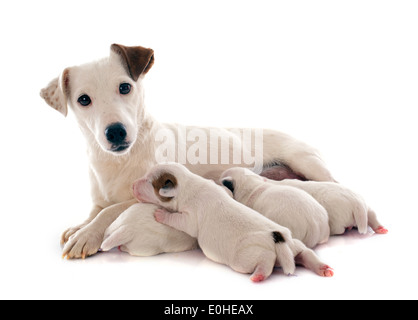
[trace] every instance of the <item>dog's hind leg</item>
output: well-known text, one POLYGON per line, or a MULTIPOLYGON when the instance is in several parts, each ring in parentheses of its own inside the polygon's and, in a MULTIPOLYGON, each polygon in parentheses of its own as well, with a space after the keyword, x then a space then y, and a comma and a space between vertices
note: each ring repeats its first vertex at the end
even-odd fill
POLYGON ((294 239, 295 244, 300 253, 296 255, 295 259, 297 264, 301 265, 308 269, 312 270, 314 272, 323 277, 333 277, 334 273, 333 269, 326 264, 320 261, 320 260, 313 250, 306 247, 303 243, 298 240, 294 239))
POLYGON ((282 163, 289 167, 293 173, 300 177, 315 181, 328 181, 335 182, 335 181, 316 149, 303 142, 296 139, 286 134, 277 131, 269 130, 264 130, 263 135, 263 158, 265 164, 282 163))
POLYGON ((265 252, 264 254, 260 254, 260 256, 258 260, 257 259, 258 262, 253 273, 250 278, 252 282, 260 282, 266 279, 272 274, 274 266, 276 261, 276 257, 274 253, 272 252, 265 252))
POLYGON ((387 234, 388 232, 388 230, 382 226, 378 220, 376 214, 372 209, 368 208, 368 213, 367 211, 368 217, 368 225, 372 228, 375 233, 380 234, 387 234))
POLYGON ((104 251, 108 251, 115 247, 118 247, 125 244, 133 239, 133 236, 125 226, 121 226, 115 230, 110 231, 108 236, 105 239, 101 245, 101 249, 104 251))

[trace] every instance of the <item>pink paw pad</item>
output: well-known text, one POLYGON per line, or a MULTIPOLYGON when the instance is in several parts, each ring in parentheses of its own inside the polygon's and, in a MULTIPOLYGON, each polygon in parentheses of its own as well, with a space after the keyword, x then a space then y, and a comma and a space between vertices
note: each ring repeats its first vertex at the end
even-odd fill
POLYGON ((374 232, 378 234, 387 234, 388 232, 388 230, 382 226, 377 227, 379 228, 374 229, 374 232))
POLYGON ((332 277, 334 276, 334 272, 332 268, 331 267, 327 265, 324 265, 320 267, 319 275, 325 277, 332 277))
POLYGON ((260 282, 264 280, 265 280, 265 276, 261 274, 257 274, 253 276, 252 275, 251 280, 254 282, 260 282))
POLYGON ((165 215, 165 211, 161 210, 162 209, 157 209, 154 213, 155 220, 158 222, 162 222, 164 219, 165 215))

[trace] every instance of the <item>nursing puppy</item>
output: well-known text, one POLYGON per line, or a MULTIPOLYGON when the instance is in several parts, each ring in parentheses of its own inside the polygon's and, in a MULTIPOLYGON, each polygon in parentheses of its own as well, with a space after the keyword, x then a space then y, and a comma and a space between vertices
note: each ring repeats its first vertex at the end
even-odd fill
POLYGON ((265 183, 266 179, 258 175, 247 169, 241 168, 233 168, 224 172, 221 177, 222 184, 232 191, 234 199, 260 213, 271 220, 291 230, 293 237, 300 240, 307 246, 311 248, 315 247, 317 244, 326 242, 329 237, 330 231, 327 212, 311 195, 299 189, 283 185, 276 185, 265 183))
POLYGON ((228 265, 233 269, 242 273, 252 273, 251 280, 255 282, 261 281, 270 276, 275 265, 281 266, 285 274, 293 274, 295 270, 295 260, 323 276, 332 276, 333 272, 330 267, 320 262, 312 250, 307 249, 300 241, 292 239, 291 232, 287 229, 264 217, 255 211, 233 200, 221 187, 210 181, 192 173, 183 166, 178 164, 156 165, 146 176, 135 182, 133 188, 135 197, 142 202, 154 203, 164 208, 156 210, 155 217, 157 221, 182 231, 197 239, 200 247, 208 258, 214 261, 228 265))
POLYGON ((185 233, 156 222, 154 217, 154 213, 159 207, 152 204, 136 203, 131 206, 125 211, 106 229, 103 242, 101 246, 102 251, 107 251, 115 247, 134 256, 150 256, 165 252, 179 252, 191 250, 197 247, 197 240, 193 238, 185 233))
MULTIPOLYGON (((311 199, 315 199, 326 211, 328 218, 330 235, 336 235, 344 233, 347 228, 357 227, 359 232, 363 234, 367 232, 368 224, 377 233, 386 233, 388 232, 378 221, 374 212, 369 208, 361 197, 340 184, 334 183, 306 181, 297 181, 288 179, 281 181, 274 181, 261 177, 246 169, 240 168, 232 168, 223 173, 221 179, 223 184, 227 186, 233 193, 235 199, 251 207, 275 221, 289 228, 296 237, 298 227, 297 222, 292 220, 297 216, 297 212, 287 215, 280 213, 280 209, 285 211, 292 206, 287 193, 293 188, 293 194, 296 194, 295 189, 301 191, 306 194, 299 204, 294 204, 295 206, 303 206, 308 203, 306 195, 309 194, 311 199)), ((313 213, 313 218, 317 219, 318 213, 313 213)), ((306 230, 308 226, 304 226, 299 232, 306 230)), ((310 214, 306 207, 304 214, 310 214)), ((289 210, 295 210, 297 207, 294 207, 289 210)), ((295 197, 292 201, 298 200, 295 197)))
POLYGON ((389 233, 377 219, 376 213, 370 209, 362 197, 345 187, 337 183, 327 182, 301 181, 287 179, 282 181, 267 180, 270 183, 279 186, 290 186, 298 188, 308 193, 313 197, 327 210, 329 221, 331 235, 336 235, 343 234, 345 230, 353 227, 357 227, 360 234, 366 234, 368 230, 369 225, 375 233, 384 234, 389 233))

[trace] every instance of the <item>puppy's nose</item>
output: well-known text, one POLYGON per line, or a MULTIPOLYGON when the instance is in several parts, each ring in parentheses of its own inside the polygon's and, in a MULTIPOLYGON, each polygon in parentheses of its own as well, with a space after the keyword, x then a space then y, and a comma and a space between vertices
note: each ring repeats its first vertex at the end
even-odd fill
POLYGON ((127 135, 126 129, 124 125, 121 123, 113 123, 107 127, 105 131, 105 135, 107 139, 113 146, 117 146, 123 143, 127 135))

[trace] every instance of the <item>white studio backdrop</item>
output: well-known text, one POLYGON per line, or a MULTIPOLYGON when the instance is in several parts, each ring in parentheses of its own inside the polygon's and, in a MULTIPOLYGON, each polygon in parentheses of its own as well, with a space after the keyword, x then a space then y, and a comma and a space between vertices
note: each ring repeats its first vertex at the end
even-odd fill
POLYGON ((2 44, 0 64, 1 116, 1 196, 2 204, 0 226, 0 298, 46 298, 225 299, 418 298, 415 288, 417 284, 414 229, 418 222, 417 189, 418 135, 416 110, 418 106, 418 3, 414 1, 75 1, 68 3, 41 0, 4 2, 0 6, 0 25, 2 44), (297 269, 297 277, 285 277, 278 269, 266 283, 253 285, 247 277, 208 260, 198 251, 147 258, 136 258, 114 251, 81 261, 62 260, 59 239, 62 230, 86 220, 90 209, 89 185, 84 141, 71 114, 66 119, 45 104, 39 96, 39 91, 66 67, 108 56, 110 44, 115 42, 127 45, 139 45, 155 49, 155 64, 144 81, 146 109, 160 121, 209 126, 274 128, 291 134, 319 149, 337 180, 364 195, 390 233, 384 236, 350 234, 332 238, 329 243, 316 249, 321 258, 335 269, 335 278, 323 279, 301 268, 297 269))

